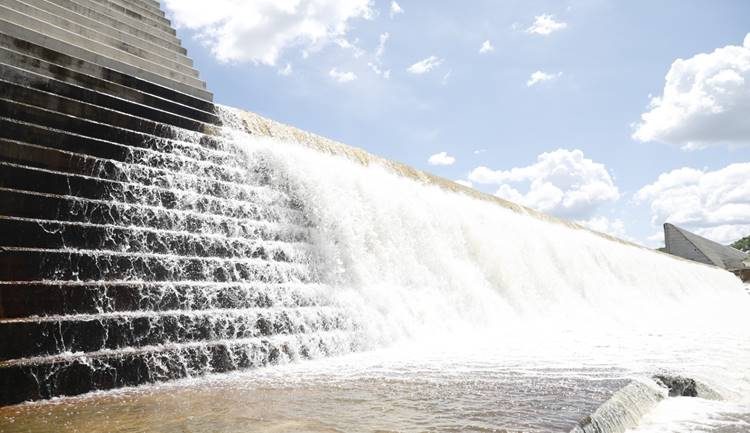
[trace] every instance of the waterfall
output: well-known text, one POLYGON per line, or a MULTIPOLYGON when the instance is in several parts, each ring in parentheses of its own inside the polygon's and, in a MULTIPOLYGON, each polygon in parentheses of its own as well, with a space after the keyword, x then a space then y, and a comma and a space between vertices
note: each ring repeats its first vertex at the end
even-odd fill
POLYGON ((476 192, 447 190, 443 182, 417 172, 407 172, 390 163, 245 113, 225 108, 220 112, 226 126, 223 138, 234 145, 248 167, 262 162, 268 184, 289 194, 310 226, 311 266, 324 286, 323 296, 357 323, 355 348, 377 348, 404 341, 419 342, 431 341, 442 347, 453 346, 457 351, 533 364, 613 365, 644 375, 660 371, 675 371, 701 379, 732 399, 749 400, 750 386, 746 379, 750 362, 750 300, 745 287, 732 273, 661 253, 512 205, 505 206, 490 198, 478 198, 476 192))
MULTIPOLYGON (((0 356, 1 401, 6 403, 255 367, 347 352, 355 348, 352 336, 357 325, 350 315, 323 295, 326 289, 311 265, 310 221, 287 191, 267 182, 267 169, 260 160, 248 165, 239 156, 233 144, 217 137, 162 124, 153 124, 153 132, 141 135, 140 146, 120 146, 117 160, 58 150, 59 159, 73 161, 74 172, 2 162, 4 170, 17 169, 46 180, 44 191, 3 190, 35 201, 45 211, 0 217, 17 229, 6 237, 4 250, 26 265, 14 270, 5 287, 26 291, 15 310, 3 312, 0 340, 5 341, 0 356)), ((64 134, 51 128, 47 134, 64 134)))
MULTIPOLYGON (((578 425, 584 431, 625 431, 668 394, 651 377, 655 374, 681 374, 700 381, 726 399, 700 411, 744 410, 750 403, 750 334, 747 289, 735 276, 723 270, 673 257, 508 203, 390 161, 233 109, 217 106, 218 126, 207 134, 159 124, 136 146, 120 146, 118 159, 58 151, 61 156, 77 161, 77 171, 63 175, 52 168, 23 168, 62 180, 46 191, 12 191, 52 205, 53 214, 2 216, 25 230, 10 238, 18 243, 11 253, 38 259, 12 283, 41 297, 24 305, 26 314, 4 319, 0 332, 7 336, 28 335, 28 339, 4 338, 0 377, 8 386, 5 401, 70 394, 289 363, 291 370, 254 370, 254 380, 283 377, 284 384, 299 382, 316 389, 355 386, 354 392, 368 394, 359 384, 405 378, 395 389, 402 394, 420 386, 434 405, 446 383, 460 387, 462 395, 505 396, 504 405, 524 398, 523 390, 532 388, 542 396, 526 403, 540 418, 529 430, 574 426, 575 406, 611 399, 578 425), (556 410, 540 410, 561 392, 569 399, 556 410), (22 243, 29 232, 43 248, 22 243)), ((504 418, 518 423, 526 411, 488 412, 491 401, 480 407, 480 423, 504 418)), ((245 380, 223 375, 233 389, 245 380)), ((356 427, 361 416, 351 414, 348 424, 356 427)), ((459 415, 445 425, 462 425, 459 415)), ((403 418, 388 421, 396 428, 403 418)))
POLYGON ((22 193, 57 205, 55 215, 8 215, 15 225, 27 227, 45 248, 24 246, 21 236, 10 253, 38 261, 16 273, 28 291, 54 289, 59 297, 26 307, 44 314, 4 319, 1 331, 9 336, 28 335, 30 340, 9 338, 3 353, 3 380, 22 391, 5 398, 35 398, 216 373, 406 344, 445 359, 486 359, 517 366, 612 366, 643 375, 672 370, 695 377, 735 399, 748 399, 749 331, 747 315, 750 300, 741 281, 728 272, 640 247, 479 193, 386 160, 233 109, 217 107, 221 125, 210 134, 157 124, 138 146, 120 146, 118 160, 58 150, 63 157, 78 161, 76 173, 62 174, 50 168, 23 167, 28 171, 62 179, 52 190, 22 193))
POLYGON ((400 164, 239 110, 217 106, 157 0, 11 1, 0 4, 0 347, 0 407, 0 426, 33 431, 32 424, 86 432, 86 402, 98 431, 124 421, 127 430, 158 430, 185 431, 184 417, 214 431, 227 422, 247 432, 248 395, 280 410, 267 419, 297 417, 296 399, 307 396, 302 409, 310 419, 327 414, 318 426, 346 431, 496 430, 507 426, 540 432, 572 428, 581 409, 592 415, 577 423, 580 431, 624 431, 647 413, 646 429, 659 427, 678 412, 687 426, 700 417, 735 424, 750 417, 750 296, 736 277, 720 269, 675 258, 540 213, 400 164), (118 412, 95 395, 77 407, 75 398, 10 407, 16 403, 213 374, 229 385, 212 394, 208 379, 195 388, 197 399, 181 394, 165 406, 158 387, 133 391, 144 404, 125 401, 118 412), (688 407, 664 388, 664 382, 692 384, 696 398, 688 407), (224 374, 241 369, 251 374, 224 374))

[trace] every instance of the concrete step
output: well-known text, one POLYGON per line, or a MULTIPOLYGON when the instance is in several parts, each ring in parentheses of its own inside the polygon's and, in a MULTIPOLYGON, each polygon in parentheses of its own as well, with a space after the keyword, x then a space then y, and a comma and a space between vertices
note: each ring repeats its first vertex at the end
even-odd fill
POLYGON ((249 258, 224 258, 181 256, 166 254, 148 254, 98 250, 59 250, 51 249, 3 247, 0 253, 0 281, 16 282, 46 280, 65 281, 86 281, 129 280, 163 282, 180 281, 251 282, 274 283, 311 283, 305 266, 293 263, 276 262, 249 258))
MULTIPOLYGON (((34 105, 49 108, 61 103, 62 99, 48 96, 54 95, 104 108, 135 117, 146 119, 158 123, 196 131, 208 130, 209 128, 202 122, 147 105, 133 102, 81 87, 9 66, 0 63, 0 84, 5 90, 3 97, 7 99, 17 98, 22 101, 34 101, 34 105), (39 99, 49 99, 45 104, 39 103, 39 99)), ((69 101, 62 104, 69 105, 69 101)))
MULTIPOLYGON (((29 99, 22 99, 30 104, 24 104, 8 99, 0 98, 0 117, 3 117, 84 136, 135 147, 163 147, 173 148, 177 146, 188 148, 191 144, 177 140, 181 131, 166 125, 62 97, 29 89, 14 87, 8 89, 16 95, 24 95, 29 99), (149 143, 148 140, 159 140, 155 143, 149 143)), ((207 149, 204 153, 209 154, 213 149, 212 144, 219 148, 223 145, 213 137, 203 134, 199 144, 193 145, 197 153, 202 146, 207 149)))
POLYGON ((116 4, 124 8, 145 16, 151 18, 156 21, 166 21, 171 26, 170 21, 165 17, 165 13, 159 8, 152 5, 130 0, 110 0, 110 3, 116 4))
MULTIPOLYGON (((10 28, 10 24, 27 29, 22 37, 31 41, 61 52, 78 57, 131 74, 138 76, 148 73, 163 80, 174 81, 201 90, 205 90, 205 83, 199 79, 191 67, 189 73, 173 69, 167 65, 129 53, 102 43, 77 33, 0 5, 0 14, 2 18, 0 30, 9 30, 11 34, 18 35, 17 29, 10 28)), ((144 78, 152 79, 150 76, 144 78)))
POLYGON ((205 88, 205 83, 193 77, 189 77, 177 72, 129 54, 121 52, 66 31, 4 8, 0 7, 0 32, 31 43, 45 47, 51 50, 117 71, 125 75, 129 75, 194 96, 198 98, 210 101, 212 96, 205 88), (41 33, 29 29, 26 25, 42 29, 46 33, 41 33))
POLYGON ((300 211, 289 207, 224 199, 208 195, 202 195, 187 191, 173 190, 151 187, 135 184, 103 180, 92 177, 42 169, 0 161, 0 187, 8 189, 69 196, 80 198, 97 199, 102 197, 122 203, 138 204, 200 213, 273 222, 287 222, 293 224, 305 224, 305 218, 300 211))
MULTIPOLYGON (((19 144, 12 145, 11 141, 29 146, 26 150, 29 154, 16 156, 25 158, 29 161, 36 160, 44 161, 44 154, 39 152, 50 152, 51 157, 44 167, 58 169, 63 166, 55 164, 67 164, 73 153, 110 160, 135 163, 148 162, 152 167, 179 173, 190 173, 219 181, 242 183, 247 177, 246 171, 239 166, 233 166, 228 159, 226 165, 221 165, 229 155, 196 146, 178 147, 180 142, 173 142, 174 147, 158 148, 154 145, 154 151, 146 142, 143 148, 131 147, 101 140, 93 139, 28 123, 23 123, 0 117, 0 137, 10 153, 11 146, 18 148, 19 144), (40 147, 44 149, 37 150, 31 147, 40 147), (43 158, 36 158, 39 153, 43 158)), ((14 154, 6 153, 7 157, 14 154)))
POLYGON ((151 0, 133 0, 133 2, 138 4, 145 8, 153 10, 157 10, 163 15, 161 16, 167 17, 166 11, 162 7, 161 3, 159 1, 151 0))
POLYGON ((328 331, 352 328, 346 323, 342 311, 336 308, 315 306, 274 309, 264 308, 239 310, 184 311, 115 313, 37 318, 0 320, 0 340, 5 343, 0 350, 0 361, 15 359, 47 356, 67 353, 83 353, 158 345, 223 340, 231 340, 328 331))
POLYGON ((77 395, 96 390, 103 390, 146 383, 241 369, 255 368, 276 363, 285 358, 295 359, 330 355, 353 349, 352 343, 341 332, 333 331, 328 333, 294 335, 242 340, 210 342, 176 345, 162 345, 134 350, 124 349, 118 352, 106 351, 96 353, 36 358, 0 363, 0 404, 11 404, 63 395, 77 395))
POLYGON ((75 13, 67 9, 45 0, 0 0, 0 4, 6 7, 51 24, 73 32, 114 48, 127 52, 145 59, 161 63, 170 68, 192 76, 198 77, 197 71, 192 68, 192 61, 182 53, 166 49, 158 45, 131 35, 75 13))
MULTIPOLYGON (((169 51, 184 55, 187 55, 187 50, 179 44, 180 42, 174 34, 169 34, 160 32, 156 32, 137 21, 133 21, 127 18, 121 19, 112 17, 114 12, 106 8, 97 5, 87 6, 77 3, 76 0, 54 0, 53 4, 85 18, 102 24, 142 40, 148 41, 169 51)), ((29 2, 33 1, 35 5, 40 4, 46 0, 28 0, 29 2)))
POLYGON ((309 227, 289 222, 271 222, 260 219, 242 218, 185 210, 173 209, 107 200, 89 199, 59 194, 51 194, 0 187, 0 215, 21 218, 119 226, 132 226, 165 230, 181 231, 231 237, 254 238, 282 242, 308 242, 309 227))
POLYGON ((71 223, 33 219, 23 219, 0 216, 0 232, 8 233, 0 242, 0 247, 17 247, 55 249, 106 250, 125 250, 132 253, 149 253, 222 258, 236 258, 240 257, 260 259, 268 261, 301 263, 307 260, 308 244, 293 244, 255 239, 232 238, 212 235, 206 235, 157 229, 133 227, 100 225, 85 223, 71 223))
POLYGON ((191 131, 211 132, 214 127, 189 119, 179 117, 163 111, 154 110, 142 105, 128 103, 127 101, 110 98, 105 95, 100 96, 79 88, 72 87, 64 83, 46 82, 38 83, 38 87, 45 87, 46 83, 52 90, 56 90, 62 93, 69 91, 73 98, 10 83, 4 82, 2 99, 7 104, 14 105, 17 111, 31 106, 95 122, 116 128, 120 128, 135 131, 145 131, 153 136, 165 138, 175 138, 191 131), (136 112, 141 115, 149 115, 185 125, 193 128, 182 128, 188 131, 181 131, 171 128, 169 124, 134 115, 82 101, 87 99, 104 104, 107 103, 115 105, 119 108, 136 112), (13 101, 23 101, 25 104, 14 104, 13 101))
POLYGON ((137 6, 152 13, 162 17, 166 16, 165 12, 162 10, 160 5, 158 2, 154 2, 134 0, 130 0, 129 3, 137 6))
POLYGON ((169 33, 174 31, 169 20, 165 18, 163 14, 157 14, 146 10, 131 2, 125 2, 118 0, 90 0, 124 15, 134 18, 169 33))
POLYGON ((235 201, 251 202, 262 205, 295 207, 296 203, 284 192, 261 185, 254 185, 247 182, 234 182, 215 179, 199 172, 177 171, 139 164, 92 157, 87 155, 69 152, 21 142, 0 138, 0 160, 11 164, 25 166, 90 177, 102 180, 131 184, 165 190, 173 190, 235 201))
POLYGON ((61 315, 100 314, 118 312, 233 309, 307 307, 326 304, 321 295, 324 287, 314 284, 272 284, 254 283, 228 284, 205 282, 192 283, 184 282, 155 283, 116 281, 71 282, 37 282, 0 284, 0 318, 4 319, 61 315))
POLYGON ((140 4, 146 7, 155 8, 162 10, 160 1, 156 0, 133 0, 140 4))
MULTIPOLYGON (((104 81, 104 89, 113 85, 130 89, 131 93, 136 92, 155 97, 172 103, 190 107, 203 112, 214 113, 214 107, 210 100, 201 99, 168 87, 160 85, 106 68, 93 63, 66 55, 0 32, 0 57, 0 62, 46 75, 51 75, 53 79, 68 80, 79 77, 73 74, 83 75, 104 81), (18 55, 26 56, 19 59, 18 55), (21 63, 15 62, 21 59, 21 63)), ((156 107, 165 109, 170 104, 157 103, 156 107)), ((86 87, 91 79, 85 78, 81 82, 86 87)), ((137 103, 138 99, 130 99, 137 103)), ((114 96, 122 96, 118 93, 114 96)))
POLYGON ((0 63, 7 72, 6 76, 13 74, 31 74, 27 81, 34 82, 43 78, 55 80, 88 90, 141 105, 205 123, 219 124, 220 120, 214 113, 208 112, 161 97, 146 93, 134 88, 124 86, 117 83, 81 73, 20 53, 0 47, 0 63))
POLYGON ((176 31, 171 26, 160 24, 145 20, 139 14, 131 15, 123 12, 122 8, 118 9, 109 7, 110 5, 101 3, 94 0, 70 0, 78 5, 75 9, 85 8, 100 14, 106 15, 111 19, 128 25, 128 26, 136 28, 155 37, 169 41, 174 44, 181 46, 181 41, 176 35, 176 31))

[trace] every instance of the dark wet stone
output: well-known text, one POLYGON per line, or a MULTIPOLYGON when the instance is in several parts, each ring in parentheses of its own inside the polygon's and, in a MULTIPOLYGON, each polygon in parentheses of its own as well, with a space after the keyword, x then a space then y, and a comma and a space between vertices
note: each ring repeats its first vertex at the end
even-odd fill
POLYGON ((665 375, 662 374, 653 376, 653 379, 658 383, 669 389, 669 396, 672 397, 680 396, 693 397, 697 397, 698 393, 696 381, 693 379, 677 375, 665 375))

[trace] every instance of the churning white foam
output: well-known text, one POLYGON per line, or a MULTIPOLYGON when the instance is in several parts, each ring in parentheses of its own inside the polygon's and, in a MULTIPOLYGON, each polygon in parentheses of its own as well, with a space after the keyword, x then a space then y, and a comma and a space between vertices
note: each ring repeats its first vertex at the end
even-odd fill
POLYGON ((643 373, 672 370, 702 379, 736 402, 750 402, 750 298, 742 283, 733 275, 717 268, 697 264, 622 242, 616 242, 586 230, 537 217, 399 175, 376 162, 365 166, 343 156, 325 154, 300 144, 251 135, 235 129, 225 132, 247 159, 247 163, 268 168, 272 185, 289 191, 299 203, 312 228, 318 277, 330 287, 329 297, 349 310, 362 328, 362 347, 379 347, 399 341, 428 342, 481 356, 484 347, 500 360, 505 349, 508 358, 580 365, 610 365, 643 373))

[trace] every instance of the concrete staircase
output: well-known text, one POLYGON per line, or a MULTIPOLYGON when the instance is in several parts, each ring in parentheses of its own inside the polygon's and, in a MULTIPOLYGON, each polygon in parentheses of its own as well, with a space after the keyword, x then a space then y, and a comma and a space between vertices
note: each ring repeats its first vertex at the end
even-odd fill
POLYGON ((214 134, 220 122, 207 90, 155 0, 0 0, 0 273, 0 405, 263 365, 285 359, 323 355, 348 348, 342 332, 353 327, 338 309, 323 304, 307 267, 307 226, 293 199, 265 185, 262 170, 249 169, 235 151, 214 134))
POLYGON ((0 5, 0 32, 74 58, 76 63, 81 61, 148 81, 209 102, 213 96, 206 90, 205 83, 198 78, 198 73, 193 67, 170 24, 161 11, 154 11, 155 2, 83 0, 68 1, 24 0, 1 0, 0 5))

